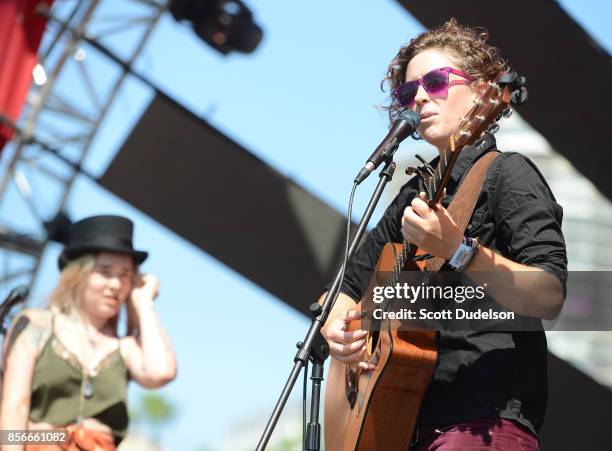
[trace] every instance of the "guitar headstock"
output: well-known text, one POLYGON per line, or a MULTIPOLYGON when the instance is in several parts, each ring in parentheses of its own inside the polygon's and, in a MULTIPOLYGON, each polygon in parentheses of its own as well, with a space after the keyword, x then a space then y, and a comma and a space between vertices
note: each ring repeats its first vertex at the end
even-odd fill
POLYGON ((487 82, 485 91, 479 99, 474 101, 474 105, 461 121, 457 130, 451 138, 451 145, 452 151, 459 150, 468 145, 472 144, 482 137, 484 133, 495 133, 499 128, 498 122, 504 117, 509 117, 512 113, 512 105, 519 105, 524 103, 527 98, 526 79, 513 71, 501 73, 495 82, 487 82))

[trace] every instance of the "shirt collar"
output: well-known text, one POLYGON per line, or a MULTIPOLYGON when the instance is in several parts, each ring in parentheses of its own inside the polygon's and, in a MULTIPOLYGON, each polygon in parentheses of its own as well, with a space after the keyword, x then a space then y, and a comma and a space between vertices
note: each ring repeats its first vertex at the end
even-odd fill
POLYGON ((486 133, 483 138, 482 138, 473 145, 464 147, 459 154, 451 172, 450 178, 455 182, 458 182, 465 173, 480 156, 488 151, 496 148, 496 141, 494 136, 490 133, 486 133))
MULTIPOLYGON (((496 149, 496 141, 494 136, 487 132, 482 138, 473 145, 463 147, 451 171, 450 179, 448 187, 449 187, 453 193, 456 186, 457 186, 462 177, 476 160, 482 155, 490 150, 496 149)), ((431 167, 436 167, 440 157, 436 156, 430 163, 431 167)), ((419 191, 425 191, 425 188, 421 179, 417 177, 418 181, 419 191)), ((425 168, 419 167, 421 170, 425 171, 425 168)))

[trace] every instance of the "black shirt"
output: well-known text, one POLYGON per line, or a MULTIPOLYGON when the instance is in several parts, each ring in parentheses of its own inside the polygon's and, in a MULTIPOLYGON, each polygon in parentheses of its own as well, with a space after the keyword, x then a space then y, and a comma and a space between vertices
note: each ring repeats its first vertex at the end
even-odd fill
MULTIPOLYGON (((458 332, 440 331, 438 345, 439 355, 434 375, 423 402, 420 415, 420 424, 442 425, 482 418, 505 418, 515 420, 535 432, 539 430, 543 421, 547 398, 547 346, 544 332, 492 332, 476 331, 458 332)), ((539 267, 557 276, 565 289, 567 274, 567 262, 564 239, 561 229, 562 211, 541 174, 531 161, 519 153, 501 153, 489 167, 472 217, 465 234, 477 238, 481 244, 520 264, 539 267)), ((414 177, 405 184, 349 262, 342 290, 356 301, 362 297, 382 249, 386 242, 402 242, 401 219, 404 210, 418 192, 423 190, 418 177, 414 177)), ((490 134, 477 145, 465 148, 459 155, 451 174, 443 204, 447 206, 470 167, 484 154, 495 149, 495 140, 490 134)), ((435 167, 437 157, 430 164, 435 167)))

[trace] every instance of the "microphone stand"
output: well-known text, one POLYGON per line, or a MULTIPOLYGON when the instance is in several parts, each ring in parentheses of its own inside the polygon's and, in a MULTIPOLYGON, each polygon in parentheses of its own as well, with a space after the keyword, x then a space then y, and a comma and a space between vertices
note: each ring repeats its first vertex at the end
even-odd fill
MULTIPOLYGON (((340 268, 331 287, 326 296, 322 305, 315 303, 310 306, 310 311, 313 316, 312 322, 304 340, 298 344, 299 350, 294 359, 294 366, 290 374, 257 446, 257 451, 261 451, 265 449, 300 372, 309 360, 313 360, 311 407, 310 418, 305 439, 305 449, 309 451, 318 451, 320 444, 320 432, 319 415, 321 382, 323 378, 323 363, 329 355, 329 349, 326 341, 319 332, 325 323, 339 294, 342 282, 343 269, 340 268)), ((393 154, 399 145, 393 143, 386 152, 385 165, 379 174, 380 179, 370 200, 349 246, 347 264, 359 244, 362 236, 386 185, 392 178, 396 165, 393 161, 393 154)))

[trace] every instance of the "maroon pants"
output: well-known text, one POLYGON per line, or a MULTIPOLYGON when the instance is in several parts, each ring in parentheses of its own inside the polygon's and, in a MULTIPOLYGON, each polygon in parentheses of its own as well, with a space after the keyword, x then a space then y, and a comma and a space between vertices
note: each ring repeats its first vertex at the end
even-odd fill
POLYGON ((525 429, 511 421, 503 419, 481 419, 437 428, 427 437, 421 440, 411 449, 415 451, 478 451, 482 450, 491 451, 539 451, 539 446, 537 438, 525 429))

